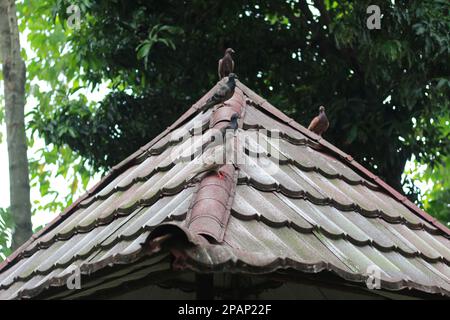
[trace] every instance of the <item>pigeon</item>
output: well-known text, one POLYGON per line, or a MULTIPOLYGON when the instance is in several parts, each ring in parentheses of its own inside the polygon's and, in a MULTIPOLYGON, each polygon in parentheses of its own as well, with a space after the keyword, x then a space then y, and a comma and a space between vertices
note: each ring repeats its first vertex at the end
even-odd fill
POLYGON ((235 79, 237 79, 237 77, 234 73, 230 73, 228 77, 228 80, 220 86, 219 87, 214 93, 205 103, 200 109, 201 110, 205 110, 215 105, 222 103, 226 101, 232 97, 234 93, 236 85, 235 79))
POLYGON ((220 142, 218 143, 225 142, 226 138, 226 134, 232 130, 234 134, 238 128, 238 120, 240 117, 239 113, 235 113, 231 116, 230 120, 230 124, 227 126, 222 128, 217 132, 213 133, 210 140, 204 148, 205 150, 213 146, 213 141, 214 143, 217 139, 218 134, 220 131, 220 135, 222 139, 222 140, 217 141, 220 142))
POLYGON ((238 120, 240 117, 239 113, 234 113, 231 117, 229 126, 226 127, 225 130, 230 129, 231 129, 235 132, 238 128, 238 120))
POLYGON ((188 176, 188 180, 189 180, 205 172, 216 172, 219 178, 223 179, 223 174, 219 170, 226 162, 230 162, 231 156, 228 152, 232 151, 232 147, 227 144, 226 138, 226 134, 232 129, 234 133, 238 128, 238 120, 241 116, 237 113, 234 113, 230 119, 230 124, 226 127, 220 129, 220 132, 222 139, 217 142, 225 142, 219 145, 212 143, 217 140, 215 135, 211 137, 211 141, 204 147, 204 151, 200 159, 200 165, 195 167, 192 171, 188 176))
POLYGON ((218 71, 219 79, 221 79, 227 76, 234 71, 234 62, 231 55, 235 53, 233 49, 231 48, 226 49, 226 50, 223 58, 219 60, 218 65, 218 71))
POLYGON ((220 130, 223 140, 224 141, 225 141, 226 133, 230 131, 228 130, 233 130, 233 134, 238 128, 238 120, 240 117, 239 113, 235 113, 231 116, 230 120, 230 124, 220 130))
POLYGON ((319 110, 319 115, 314 118, 311 122, 308 128, 308 130, 309 130, 315 133, 320 136, 327 130, 329 126, 329 122, 327 117, 325 113, 325 107, 320 105, 319 110))

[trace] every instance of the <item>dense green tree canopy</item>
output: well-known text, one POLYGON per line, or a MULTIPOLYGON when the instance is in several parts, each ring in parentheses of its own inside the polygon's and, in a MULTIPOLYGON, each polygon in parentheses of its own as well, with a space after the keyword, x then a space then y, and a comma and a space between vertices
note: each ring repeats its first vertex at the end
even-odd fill
POLYGON ((331 124, 325 138, 348 153, 399 190, 406 184, 414 197, 416 191, 410 179, 402 178, 406 161, 414 156, 415 162, 429 166, 425 173, 412 173, 408 176, 435 181, 435 189, 422 199, 427 209, 445 221, 450 220, 448 210, 448 168, 450 144, 449 133, 449 92, 450 20, 447 0, 378 1, 335 1, 329 0, 299 1, 154 1, 24 0, 21 10, 23 31, 29 30, 28 41, 37 55, 28 59, 29 80, 45 82, 48 88, 31 83, 28 87, 29 93, 37 98, 38 105, 29 116, 29 126, 36 134, 45 138, 47 145, 31 165, 34 176, 47 192, 45 163, 57 163, 62 176, 74 171, 72 188, 76 189, 81 178, 87 184, 90 168, 105 170, 117 163, 162 131, 217 81, 217 61, 227 46, 236 50, 236 71, 240 80, 302 124, 307 126, 321 104, 325 105, 331 124), (368 30, 366 9, 371 4, 379 5, 383 14, 380 30, 368 30), (101 101, 95 104, 79 92, 84 87, 94 88, 106 83, 110 93, 101 101), (75 3, 80 10, 80 28, 71 28, 66 24, 70 16, 66 8, 75 3))

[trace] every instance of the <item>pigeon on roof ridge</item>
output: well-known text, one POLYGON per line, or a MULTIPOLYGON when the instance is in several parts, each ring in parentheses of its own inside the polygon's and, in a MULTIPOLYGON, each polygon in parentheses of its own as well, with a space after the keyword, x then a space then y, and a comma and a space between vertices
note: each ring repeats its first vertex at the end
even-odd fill
MULTIPOLYGON (((230 122, 229 125, 218 130, 219 133, 220 131, 220 137, 223 139, 219 141, 219 143, 225 141, 227 132, 233 130, 233 134, 238 128, 238 119, 240 119, 240 117, 239 113, 235 112, 230 118, 230 122)), ((214 133, 211 137, 211 142, 205 147, 209 147, 208 145, 211 143, 215 142, 217 137, 217 131, 215 135, 214 133)))
POLYGON ((224 102, 231 98, 233 95, 235 90, 236 84, 237 75, 233 73, 230 73, 226 82, 221 84, 216 90, 213 94, 205 103, 200 109, 201 111, 206 110, 213 106, 224 102))
POLYGON ((234 134, 238 128, 238 120, 240 117, 239 113, 236 112, 231 116, 229 125, 218 130, 216 130, 217 132, 211 136, 211 140, 203 148, 203 152, 202 157, 207 159, 209 161, 203 161, 200 166, 195 168, 189 176, 189 180, 194 178, 200 174, 209 171, 215 171, 220 178, 224 178, 219 170, 227 161, 229 158, 228 154, 226 154, 230 147, 227 143, 227 133, 232 130, 234 134), (217 152, 221 152, 224 161, 216 163, 212 157, 217 157, 217 152), (225 149, 218 149, 217 146, 225 146, 225 149), (219 140, 217 139, 218 133, 220 133, 219 140))
POLYGON ((225 51, 224 57, 219 60, 218 65, 218 71, 219 79, 221 79, 228 76, 228 75, 234 71, 234 62, 231 55, 232 54, 236 52, 231 48, 227 48, 225 51))

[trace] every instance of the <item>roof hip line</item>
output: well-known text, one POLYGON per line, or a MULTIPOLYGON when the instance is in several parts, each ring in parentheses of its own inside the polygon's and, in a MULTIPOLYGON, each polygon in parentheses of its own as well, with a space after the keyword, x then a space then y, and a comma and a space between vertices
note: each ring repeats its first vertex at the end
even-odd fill
MULTIPOLYGON (((225 175, 222 179, 215 174, 207 173, 198 184, 197 189, 192 199, 186 219, 186 226, 189 231, 196 235, 206 236, 207 240, 212 238, 217 243, 222 243, 225 233, 230 215, 238 180, 238 172, 233 164, 225 164, 219 169, 225 175)), ((230 121, 231 116, 237 112, 242 119, 245 111, 245 102, 243 93, 240 89, 236 88, 233 96, 222 104, 216 107, 211 116, 210 123, 212 128, 220 130, 226 127, 230 121)), ((241 129, 244 121, 238 121, 239 127, 241 129)))

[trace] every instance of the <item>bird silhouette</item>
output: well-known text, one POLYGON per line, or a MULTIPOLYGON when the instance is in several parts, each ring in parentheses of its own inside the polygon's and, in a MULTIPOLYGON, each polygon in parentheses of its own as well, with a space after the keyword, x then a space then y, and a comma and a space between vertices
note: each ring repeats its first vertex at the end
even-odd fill
POLYGON ((236 52, 231 48, 227 48, 225 51, 224 57, 219 60, 218 65, 218 71, 219 79, 221 79, 227 76, 234 71, 234 62, 232 58, 231 54, 234 54, 236 52))
POLYGON ((215 134, 211 136, 211 140, 204 146, 203 153, 197 161, 199 161, 199 165, 194 167, 188 175, 188 180, 189 180, 201 174, 209 171, 217 174, 219 178, 223 179, 223 175, 219 170, 225 163, 232 163, 232 146, 228 142, 227 137, 227 133, 231 132, 235 133, 238 128, 238 120, 241 116, 237 113, 235 113, 231 116, 229 125, 217 131, 215 134))
POLYGON ((222 143, 222 142, 226 143, 226 136, 228 132, 232 132, 234 134, 238 128, 238 120, 240 117, 239 113, 235 113, 231 116, 229 125, 220 129, 221 130, 213 129, 213 133, 210 138, 210 141, 204 146, 204 150, 207 150, 206 149, 222 143))
POLYGON ((234 93, 236 85, 235 79, 237 79, 237 77, 234 73, 230 73, 228 77, 228 79, 225 83, 221 84, 213 94, 205 103, 200 109, 202 111, 207 109, 215 105, 222 103, 226 101, 232 97, 234 93))
POLYGON ((307 129, 315 133, 320 136, 327 130, 329 126, 329 122, 325 112, 325 107, 320 105, 319 110, 319 115, 317 116, 313 119, 307 129))

